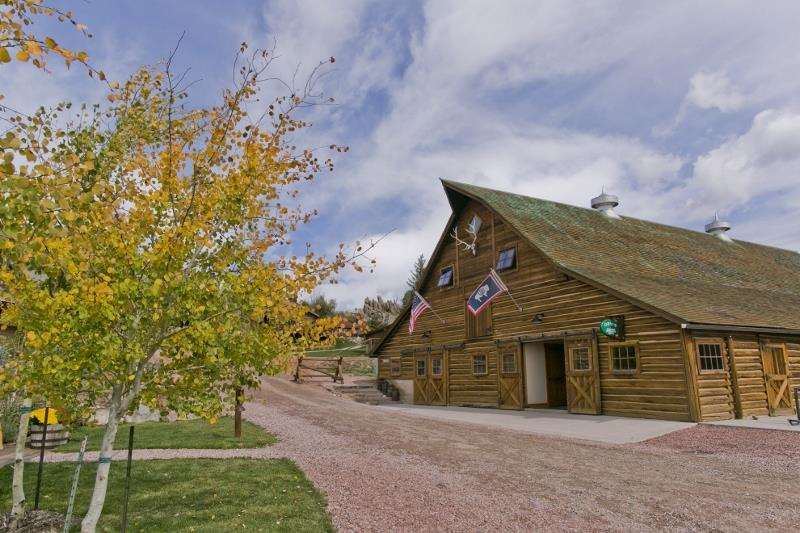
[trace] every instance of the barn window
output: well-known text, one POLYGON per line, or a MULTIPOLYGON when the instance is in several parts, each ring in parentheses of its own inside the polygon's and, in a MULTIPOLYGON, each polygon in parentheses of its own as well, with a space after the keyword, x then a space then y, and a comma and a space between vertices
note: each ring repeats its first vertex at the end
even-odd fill
POLYGON ((468 228, 468 232, 476 236, 480 230, 482 226, 482 219, 476 214, 474 214, 469 224, 468 228))
POLYGON ((488 373, 487 364, 487 359, 486 355, 473 355, 473 374, 478 375, 484 375, 488 373))
POLYGON ((416 376, 419 377, 424 377, 427 375, 426 360, 424 359, 417 359, 416 362, 416 376))
POLYGON ((574 371, 587 371, 591 369, 591 364, 590 351, 588 347, 575 347, 570 349, 572 369, 574 371))
POLYGON ((401 360, 398 358, 394 358, 390 360, 390 375, 393 377, 398 377, 401 373, 401 360))
POLYGON ((724 364, 722 343, 720 341, 708 340, 698 340, 696 343, 696 352, 698 363, 698 370, 701 372, 715 372, 724 371, 724 364))
POLYGON ((611 360, 611 367, 613 372, 618 373, 636 373, 639 369, 639 352, 637 344, 612 344, 610 348, 611 360))
POLYGON ((466 321, 466 335, 468 339, 471 339, 488 336, 492 335, 492 305, 488 304, 477 316, 473 315, 468 308, 465 307, 466 321))
POLYGON ((431 358, 431 374, 438 377, 442 375, 442 358, 437 356, 431 358))
POLYGON ((502 359, 502 372, 506 374, 517 374, 517 368, 516 353, 504 353, 502 359))
POLYGON ((454 283, 454 271, 453 266, 447 266, 441 270, 439 279, 437 285, 440 288, 451 287, 454 283))
POLYGON ((498 272, 506 270, 511 270, 516 268, 516 247, 511 247, 507 248, 500 251, 495 268, 498 272))

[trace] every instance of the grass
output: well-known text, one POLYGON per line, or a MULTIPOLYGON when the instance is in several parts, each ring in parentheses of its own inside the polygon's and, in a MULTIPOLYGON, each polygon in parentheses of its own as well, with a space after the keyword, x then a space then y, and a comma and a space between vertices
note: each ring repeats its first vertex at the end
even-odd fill
MULTIPOLYGON (((246 421, 242 422, 242 439, 234 438, 233 417, 222 417, 213 425, 200 419, 171 422, 148 422, 136 424, 134 443, 134 449, 167 448, 228 449, 261 447, 275 443, 277 439, 258 426, 246 421)), ((70 441, 54 450, 61 452, 79 451, 82 438, 88 435, 87 450, 98 450, 101 442, 104 428, 100 426, 84 426, 71 430, 70 441)), ((114 449, 126 449, 129 435, 128 424, 121 424, 114 445, 114 449)))
MULTIPOLYGON (((326 510, 326 501, 294 463, 286 459, 273 460, 235 459, 227 460, 141 460, 133 462, 129 508, 129 532, 166 532, 184 531, 211 532, 241 530, 303 532, 331 532, 333 528, 326 510)), ((62 513, 66 512, 68 494, 75 463, 45 463, 41 497, 41 508, 62 513)), ((98 531, 120 531, 120 526, 126 462, 113 462, 111 470, 108 493, 98 531)), ((82 517, 86 512, 93 485, 96 463, 83 465, 73 516, 82 517)), ((34 465, 25 467, 25 490, 30 508, 33 501, 36 473, 34 465)), ((12 468, 7 467, 0 469, 0 486, 10 487, 12 468)), ((10 491, 4 490, 0 495, 0 504, 4 512, 10 509, 10 491)))
POLYGON ((359 357, 365 355, 365 345, 356 343, 352 339, 341 337, 336 339, 336 344, 332 347, 315 350, 309 350, 305 352, 305 356, 310 357, 337 357, 341 356, 346 357, 359 357))

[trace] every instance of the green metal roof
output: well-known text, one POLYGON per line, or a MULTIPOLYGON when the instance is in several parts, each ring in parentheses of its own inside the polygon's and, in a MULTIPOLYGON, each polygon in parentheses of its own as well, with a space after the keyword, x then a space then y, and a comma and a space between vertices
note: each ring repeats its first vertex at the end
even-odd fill
POLYGON ((597 284, 682 322, 691 323, 800 330, 800 253, 737 240, 726 242, 708 234, 627 217, 612 220, 598 211, 452 181, 442 180, 451 203, 456 210, 465 197, 471 197, 486 204, 516 229, 518 233, 564 271, 597 284))

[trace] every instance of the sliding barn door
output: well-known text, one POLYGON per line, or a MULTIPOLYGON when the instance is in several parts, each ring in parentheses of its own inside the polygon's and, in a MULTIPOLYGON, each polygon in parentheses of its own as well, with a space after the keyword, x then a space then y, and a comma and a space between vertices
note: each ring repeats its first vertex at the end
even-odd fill
POLYGON ((524 405, 523 372, 521 348, 521 343, 511 343, 498 345, 498 375, 500 400, 498 405, 503 409, 523 409, 524 405))
POLYGON ((599 365, 596 341, 594 336, 566 338, 565 347, 567 383, 567 403, 569 412, 585 414, 601 414, 599 365))
POLYGON ((767 393, 768 407, 770 415, 792 412, 794 408, 791 396, 791 391, 789 386, 788 363, 785 346, 781 344, 767 344, 761 346, 761 355, 767 393))
POLYGON ((428 383, 428 393, 427 397, 429 405, 447 405, 447 394, 448 390, 447 375, 446 352, 433 352, 428 357, 429 374, 428 383))
POLYGON ((418 355, 414 357, 414 369, 413 394, 414 404, 420 404, 425 405, 429 404, 428 385, 429 373, 428 354, 418 355))

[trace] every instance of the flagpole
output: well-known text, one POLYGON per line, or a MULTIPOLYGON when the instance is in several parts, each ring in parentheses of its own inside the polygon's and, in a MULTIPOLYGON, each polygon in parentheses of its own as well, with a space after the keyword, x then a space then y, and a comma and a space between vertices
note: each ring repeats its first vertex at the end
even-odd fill
POLYGON ((435 316, 440 320, 442 324, 446 323, 444 319, 439 315, 436 312, 428 301, 420 294, 415 290, 415 294, 422 300, 427 303, 428 307, 435 316))
POLYGON ((525 311, 516 301, 513 297, 510 290, 506 284, 502 280, 493 267, 490 272, 499 280, 501 281, 503 287, 505 287, 505 291, 508 295, 514 304, 520 312, 525 311))
POLYGON ((520 312, 524 311, 524 310, 516 301, 513 297, 510 291, 511 290, 507 290, 507 293, 513 302, 520 312))

